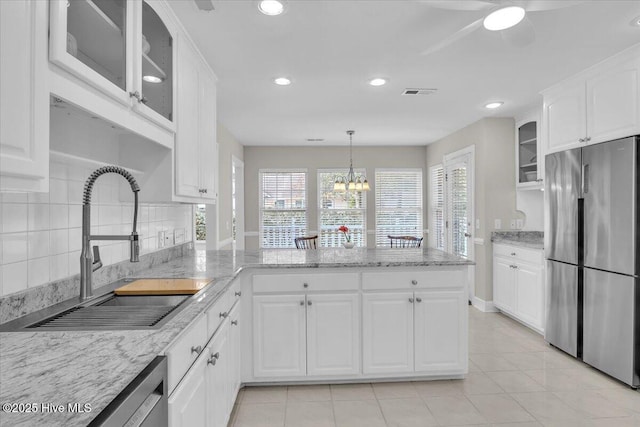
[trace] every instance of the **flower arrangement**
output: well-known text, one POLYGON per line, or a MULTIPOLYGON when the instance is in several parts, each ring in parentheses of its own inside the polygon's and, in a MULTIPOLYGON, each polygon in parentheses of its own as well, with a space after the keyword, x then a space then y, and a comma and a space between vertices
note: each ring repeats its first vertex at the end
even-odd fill
POLYGON ((347 226, 343 225, 338 228, 338 231, 342 232, 344 234, 347 243, 351 242, 351 237, 349 233, 349 229, 347 226))

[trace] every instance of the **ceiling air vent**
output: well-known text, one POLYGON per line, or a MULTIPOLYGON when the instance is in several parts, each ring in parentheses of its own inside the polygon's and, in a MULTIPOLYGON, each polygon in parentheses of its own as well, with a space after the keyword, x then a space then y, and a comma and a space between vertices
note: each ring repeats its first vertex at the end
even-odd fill
POLYGON ((408 88, 403 91, 402 95, 429 95, 434 94, 438 90, 434 88, 408 88))
POLYGON ((306 141, 309 142, 324 142, 324 139, 322 138, 307 138, 306 141))
POLYGON ((212 0, 194 0, 197 6, 200 10, 209 12, 214 10, 214 6, 212 0))

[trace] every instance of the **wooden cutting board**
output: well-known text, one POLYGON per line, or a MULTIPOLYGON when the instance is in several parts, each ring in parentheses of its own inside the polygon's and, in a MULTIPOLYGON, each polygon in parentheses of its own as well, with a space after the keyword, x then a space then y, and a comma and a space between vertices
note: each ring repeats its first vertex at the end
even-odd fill
POLYGON ((194 294, 198 292, 214 279, 192 279, 182 278, 180 279, 139 279, 125 285, 115 290, 114 293, 118 295, 181 295, 194 294))

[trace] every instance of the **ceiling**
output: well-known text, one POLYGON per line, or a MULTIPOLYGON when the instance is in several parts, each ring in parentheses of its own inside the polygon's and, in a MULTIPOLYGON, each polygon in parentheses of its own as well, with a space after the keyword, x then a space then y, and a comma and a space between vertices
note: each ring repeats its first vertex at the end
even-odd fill
POLYGON ((588 0, 573 7, 528 13, 526 18, 535 29, 536 41, 522 48, 505 43, 499 33, 480 29, 434 53, 423 55, 424 51, 465 26, 486 15, 487 11, 445 10, 428 1, 381 0, 365 1, 331 1, 289 0, 285 14, 273 17, 259 13, 255 1, 214 1, 215 11, 201 12, 192 0, 170 0, 171 6, 218 76, 218 119, 243 145, 342 145, 347 143, 346 129, 355 129, 354 145, 426 145, 484 117, 511 117, 531 110, 541 103, 540 91, 609 56, 640 42, 640 27, 629 25, 632 19, 640 15, 640 1, 588 0), (404 88, 438 88, 436 94, 423 96, 401 96, 404 88), (384 87, 368 86, 368 80, 378 75, 391 79, 384 87), (286 75, 294 82, 288 86, 275 86, 273 78, 286 75), (503 107, 491 111, 484 108, 485 103, 495 100, 505 101, 503 107), (307 138, 323 138, 324 142, 307 142, 307 138))

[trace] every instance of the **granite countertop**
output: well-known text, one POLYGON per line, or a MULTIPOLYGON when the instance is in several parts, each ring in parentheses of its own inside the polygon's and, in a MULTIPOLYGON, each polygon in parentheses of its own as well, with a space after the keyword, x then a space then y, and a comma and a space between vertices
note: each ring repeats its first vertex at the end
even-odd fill
POLYGON ((492 232, 491 237, 491 241, 494 243, 501 243, 514 245, 534 249, 543 249, 544 233, 539 231, 499 231, 497 232, 492 232))
MULTIPOLYGON (((91 412, 79 413, 60 412, 16 413, 0 412, 0 425, 23 426, 84 426, 106 407, 108 403, 188 325, 220 296, 235 276, 246 268, 303 268, 425 266, 444 265, 473 265, 471 261, 433 249, 354 249, 287 250, 223 251, 202 251, 155 266, 136 275, 136 277, 178 277, 213 278, 214 282, 201 291, 193 302, 158 330, 95 331, 19 332, 0 333, 0 403, 27 403, 64 405, 76 403, 91 405, 91 412)), ((100 295, 100 288, 94 294, 100 295)))

